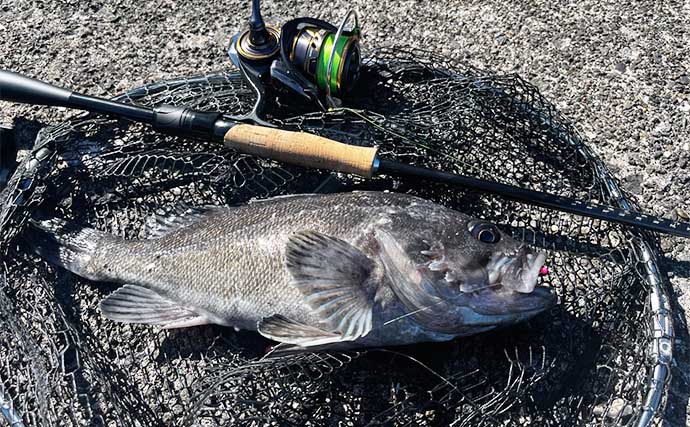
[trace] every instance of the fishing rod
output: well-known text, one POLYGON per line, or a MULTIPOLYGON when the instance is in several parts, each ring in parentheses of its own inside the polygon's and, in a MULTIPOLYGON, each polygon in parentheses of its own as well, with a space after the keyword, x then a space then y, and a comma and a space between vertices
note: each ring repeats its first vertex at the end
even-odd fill
POLYGON ((667 234, 690 238, 690 224, 677 222, 629 210, 625 210, 603 205, 595 205, 582 201, 495 182, 387 160, 379 157, 377 147, 365 147, 349 145, 310 133, 290 131, 250 124, 224 116, 221 112, 202 111, 166 105, 150 108, 125 104, 101 98, 89 96, 58 87, 12 72, 0 70, 0 100, 79 109, 148 124, 158 131, 184 136, 210 138, 223 142, 226 147, 248 154, 305 167, 343 172, 369 178, 379 175, 418 178, 431 182, 447 184, 499 195, 509 199, 583 216, 627 225, 667 234))

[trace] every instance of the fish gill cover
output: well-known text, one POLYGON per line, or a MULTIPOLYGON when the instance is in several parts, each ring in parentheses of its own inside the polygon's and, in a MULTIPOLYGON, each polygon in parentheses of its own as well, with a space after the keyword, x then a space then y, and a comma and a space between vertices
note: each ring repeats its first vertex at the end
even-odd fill
MULTIPOLYGON (((673 335, 668 304, 656 262, 656 240, 626 227, 539 208, 456 188, 381 177, 368 182, 345 176, 287 166, 230 151, 213 142, 159 135, 142 125, 84 114, 68 122, 42 130, 31 153, 24 158, 2 194, 0 239, 4 268, 0 300, 0 412, 13 425, 444 425, 467 426, 526 425, 653 425, 665 398, 673 335), (26 250, 19 237, 32 214, 49 213, 127 238, 145 238, 147 218, 184 202, 189 205, 225 205, 290 193, 346 191, 354 189, 386 189, 414 194, 494 223, 514 237, 546 251, 551 273, 542 280, 558 293, 559 305, 525 324, 446 343, 344 353, 302 354, 263 358, 271 343, 254 333, 213 326, 171 330, 111 322, 100 314, 97 303, 116 286, 88 281, 51 265, 26 250)), ((409 50, 388 48, 373 52, 365 64, 360 85, 344 107, 324 113, 305 110, 287 97, 270 101, 269 119, 283 128, 308 131, 352 144, 381 146, 382 155, 413 164, 486 178, 569 197, 627 207, 635 206, 576 132, 533 87, 515 75, 497 75, 409 50)), ((150 106, 165 103, 236 114, 249 110, 253 94, 235 71, 157 83, 126 93, 119 100, 150 106)))

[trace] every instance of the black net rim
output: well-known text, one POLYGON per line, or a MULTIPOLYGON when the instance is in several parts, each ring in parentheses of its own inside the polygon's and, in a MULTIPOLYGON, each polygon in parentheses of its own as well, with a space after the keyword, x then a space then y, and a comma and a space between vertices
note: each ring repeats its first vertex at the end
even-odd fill
MULTIPOLYGON (((636 233, 636 237, 631 240, 643 261, 641 273, 648 288, 648 317, 653 335, 650 348, 647 349, 647 355, 653 368, 647 376, 646 386, 647 392, 637 426, 649 426, 654 424, 665 402, 671 377, 671 366, 674 342, 674 335, 671 304, 655 253, 656 236, 642 232, 636 233)), ((113 98, 115 100, 124 100, 128 98, 135 98, 144 94, 152 94, 178 85, 199 82, 211 82, 215 79, 238 78, 237 71, 213 73, 192 77, 167 80, 145 85, 113 98)), ((620 208, 629 209, 635 207, 635 203, 628 198, 603 163, 596 157, 592 151, 582 146, 583 142, 573 140, 572 144, 577 145, 582 155, 589 161, 596 165, 596 170, 605 183, 605 191, 620 208)), ((0 411, 7 422, 13 426, 23 425, 20 414, 16 413, 4 392, 0 388, 0 411)), ((3 192, 7 200, 12 200, 21 183, 13 180, 9 183, 16 188, 8 188, 3 192)), ((43 147, 40 143, 31 150, 32 157, 36 156, 43 147)), ((67 128, 67 123, 53 127, 51 132, 59 132, 62 127, 67 128)), ((78 116, 72 120, 81 120, 86 116, 78 116)), ((1 218, 3 224, 8 218, 1 218)))

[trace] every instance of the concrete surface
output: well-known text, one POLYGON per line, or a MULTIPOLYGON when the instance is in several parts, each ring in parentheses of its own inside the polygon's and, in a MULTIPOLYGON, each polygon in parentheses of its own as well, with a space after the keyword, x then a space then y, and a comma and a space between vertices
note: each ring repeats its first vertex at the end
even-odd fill
MULTIPOLYGON (((269 21, 282 22, 291 17, 316 16, 337 23, 351 5, 360 13, 366 46, 401 43, 439 52, 482 68, 505 72, 516 72, 540 88, 543 94, 579 127, 594 148, 649 213, 688 219, 690 178, 686 172, 690 158, 690 0, 658 1, 591 0, 575 1, 431 1, 411 0, 397 1, 335 0, 327 3, 290 0, 264 1, 264 15, 269 21)), ((231 36, 243 24, 250 1, 216 1, 54 0, 38 1, 0 0, 0 66, 95 95, 109 96, 152 81, 229 67, 224 50, 231 36)), ((687 331, 684 327, 684 311, 690 310, 690 244, 680 239, 663 238, 669 275, 678 309, 675 375, 665 417, 668 425, 685 426, 688 414, 689 375, 687 331)), ((67 111, 0 103, 0 123, 21 114, 50 124, 71 114, 67 111)))

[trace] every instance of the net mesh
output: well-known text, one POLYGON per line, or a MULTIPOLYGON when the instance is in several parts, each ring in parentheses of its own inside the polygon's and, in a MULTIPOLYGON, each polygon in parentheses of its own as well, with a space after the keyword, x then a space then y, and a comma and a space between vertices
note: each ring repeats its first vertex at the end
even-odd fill
MULTIPOLYGON (((217 143, 155 134, 143 125, 82 114, 66 123, 43 129, 2 193, 0 236, 4 270, 0 298, 0 408, 9 425, 444 425, 467 426, 526 425, 591 425, 624 426, 655 424, 665 396, 673 337, 669 307, 655 259, 658 250, 654 238, 625 227, 530 206, 456 188, 387 177, 364 181, 346 175, 307 170, 239 154, 217 143), (20 238, 28 218, 39 212, 80 222, 125 238, 146 238, 145 222, 155 210, 171 208, 183 201, 188 205, 231 204, 288 193, 348 191, 355 189, 391 190, 415 194, 497 224, 514 237, 548 251, 547 262, 552 271, 544 280, 559 295, 559 304, 551 311, 515 327, 450 342, 346 353, 301 354, 265 359, 270 342, 253 333, 212 326, 165 331, 151 327, 113 323, 99 315, 98 302, 116 286, 91 282, 54 267, 29 252, 20 238)), ((307 131, 352 144, 380 146, 382 157, 582 199, 626 207, 636 207, 570 125, 530 85, 515 75, 497 75, 409 50, 387 48, 371 53, 358 87, 341 107, 328 112, 313 111, 292 96, 276 93, 268 101, 267 117, 282 128, 307 131)), ((235 71, 151 84, 118 97, 123 102, 152 106, 163 103, 236 114, 249 111, 255 97, 235 71)))

